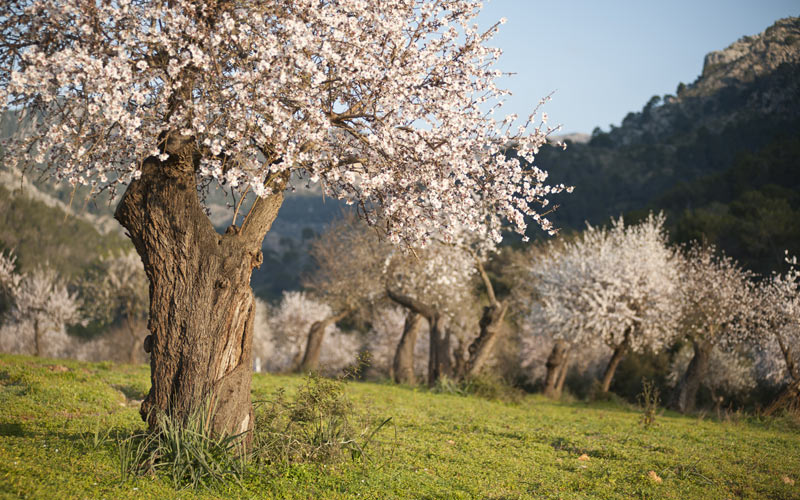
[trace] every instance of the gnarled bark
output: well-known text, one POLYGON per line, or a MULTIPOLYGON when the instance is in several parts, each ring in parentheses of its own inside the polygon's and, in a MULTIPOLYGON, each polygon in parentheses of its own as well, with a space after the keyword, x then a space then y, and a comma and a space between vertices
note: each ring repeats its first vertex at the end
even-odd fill
POLYGON ((307 373, 318 370, 319 364, 319 360, 321 351, 321 347, 327 327, 347 316, 348 311, 344 311, 338 314, 313 323, 310 328, 306 348, 304 352, 303 358, 299 368, 301 372, 307 373))
MULTIPOLYGON (((218 434, 237 434, 251 430, 253 423, 250 393, 251 377, 251 351, 254 315, 254 298, 249 285, 252 269, 262 263, 261 244, 283 200, 282 189, 267 198, 257 200, 240 229, 233 226, 222 236, 214 230, 198 199, 194 171, 189 161, 160 162, 152 157, 144 163, 141 178, 130 183, 117 208, 115 216, 126 229, 143 262, 150 285, 149 347, 151 352, 151 388, 140 409, 141 416, 153 427, 161 412, 182 420, 207 401, 213 405, 212 430, 218 434)), ((172 155, 184 158, 188 155, 172 155)))
POLYGON ((698 390, 708 370, 713 344, 707 340, 696 340, 694 343, 694 355, 688 366, 675 391, 670 406, 674 409, 682 413, 688 413, 694 410, 698 390))
POLYGON ((557 340, 554 345, 546 362, 546 372, 544 394, 548 397, 556 399, 560 398, 560 391, 558 391, 558 386, 562 376, 563 366, 566 364, 568 352, 568 343, 563 340, 557 340))
POLYGON ((392 378, 397 383, 412 385, 416 383, 416 379, 414 369, 414 348, 423 319, 421 314, 411 311, 407 315, 402 336, 397 346, 392 367, 392 378))

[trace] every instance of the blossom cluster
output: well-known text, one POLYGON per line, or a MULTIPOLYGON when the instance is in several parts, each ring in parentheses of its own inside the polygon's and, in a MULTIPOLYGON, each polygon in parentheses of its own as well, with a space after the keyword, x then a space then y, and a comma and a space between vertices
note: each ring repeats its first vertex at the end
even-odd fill
POLYGON ((565 340, 572 344, 595 341, 615 347, 625 342, 636 352, 647 348, 656 350, 667 344, 674 336, 677 313, 676 291, 678 286, 678 267, 675 252, 668 247, 663 226, 665 217, 652 215, 639 224, 626 226, 621 218, 613 221, 610 228, 589 227, 574 241, 552 245, 550 250, 531 263, 528 271, 538 301, 529 305, 527 321, 543 326, 555 338, 565 340))
POLYGON ((0 109, 15 112, 23 125, 20 133, 3 141, 9 164, 43 169, 73 184, 90 185, 96 192, 139 177, 145 159, 175 160, 169 141, 191 144, 190 160, 201 182, 214 181, 239 191, 267 196, 276 185, 272 180, 291 170, 321 184, 326 194, 359 206, 372 223, 382 220, 394 242, 420 243, 458 223, 477 231, 490 218, 508 220, 516 230, 524 234, 527 216, 549 231, 553 225, 536 210, 547 205, 547 196, 565 187, 545 185, 546 173, 534 166, 534 156, 553 130, 536 110, 527 118, 493 116, 508 92, 497 86, 499 50, 488 46, 500 23, 481 31, 474 22, 482 4, 475 0, 336 0, 247 0, 232 2, 181 0, 127 0, 86 2, 82 0, 11 0, 0 4, 0 109), (512 144, 517 154, 505 154, 512 144))

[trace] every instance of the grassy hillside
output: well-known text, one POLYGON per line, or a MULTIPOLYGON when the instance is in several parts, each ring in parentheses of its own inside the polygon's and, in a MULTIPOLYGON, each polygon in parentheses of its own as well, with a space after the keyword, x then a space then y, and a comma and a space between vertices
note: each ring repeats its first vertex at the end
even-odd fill
POLYGON ((102 234, 90 223, 80 218, 68 215, 59 208, 47 206, 44 202, 23 195, 13 194, 0 185, 0 251, 14 250, 18 258, 17 263, 19 272, 27 272, 46 264, 56 269, 62 277, 68 280, 82 275, 91 264, 102 255, 132 248, 130 242, 120 234, 113 232, 102 234))
MULTIPOLYGON (((634 409, 610 403, 555 403, 533 395, 514 405, 467 397, 431 393, 425 390, 369 383, 350 383, 346 389, 359 411, 393 419, 394 427, 385 428, 379 435, 380 444, 372 451, 372 461, 352 462, 333 466, 301 465, 250 472, 242 485, 204 491, 174 490, 165 479, 147 477, 120 482, 116 439, 144 427, 137 414, 139 400, 147 390, 149 382, 147 366, 96 364, 0 355, 0 499, 25 498, 454 498, 761 498, 783 499, 800 498, 800 426, 789 418, 775 420, 733 419, 720 422, 705 418, 660 415, 649 430, 639 425, 640 413, 634 409)), ((292 392, 303 382, 300 377, 255 375, 254 400, 265 400, 280 386, 292 392)))

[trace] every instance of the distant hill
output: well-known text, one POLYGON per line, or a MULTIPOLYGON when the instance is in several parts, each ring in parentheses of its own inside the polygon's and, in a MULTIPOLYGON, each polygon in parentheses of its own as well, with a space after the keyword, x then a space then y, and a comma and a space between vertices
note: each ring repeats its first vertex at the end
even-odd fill
POLYGON ((629 113, 619 126, 606 131, 596 128, 587 143, 567 139, 569 146, 565 152, 544 148, 536 163, 551 173, 551 180, 576 186, 574 194, 555 197, 561 208, 551 217, 562 228, 582 229, 585 220, 593 224, 604 224, 610 217, 625 214, 634 219, 651 210, 666 210, 669 227, 676 241, 703 238, 718 245, 755 271, 766 273, 780 266, 784 250, 800 251, 799 211, 800 195, 798 142, 800 138, 800 17, 780 20, 761 34, 743 37, 725 49, 706 55, 703 72, 691 85, 679 84, 675 95, 655 96, 638 112, 629 113))

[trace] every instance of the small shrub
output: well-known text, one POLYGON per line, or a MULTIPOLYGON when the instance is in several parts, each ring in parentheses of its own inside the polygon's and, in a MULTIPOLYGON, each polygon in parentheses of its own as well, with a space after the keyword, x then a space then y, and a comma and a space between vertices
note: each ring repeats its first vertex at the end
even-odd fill
POLYGON ((643 379, 642 382, 642 391, 638 397, 639 405, 642 412, 640 419, 640 422, 646 429, 652 426, 655 422, 660 402, 660 391, 651 380, 643 379))
POLYGON ((305 379, 305 383, 291 401, 282 390, 278 390, 271 401, 261 403, 256 410, 255 431, 253 443, 253 457, 258 464, 283 465, 308 462, 325 463, 349 458, 353 460, 368 458, 367 451, 376 434, 390 422, 391 418, 376 420, 366 416, 359 416, 346 396, 343 379, 329 379, 312 372, 305 379))

